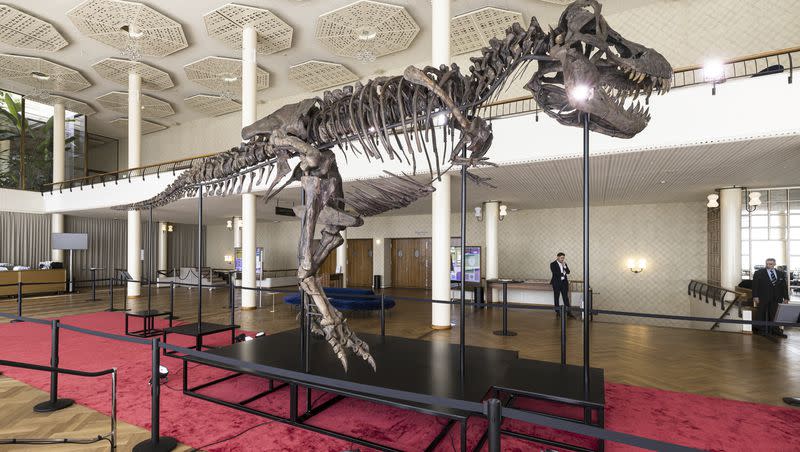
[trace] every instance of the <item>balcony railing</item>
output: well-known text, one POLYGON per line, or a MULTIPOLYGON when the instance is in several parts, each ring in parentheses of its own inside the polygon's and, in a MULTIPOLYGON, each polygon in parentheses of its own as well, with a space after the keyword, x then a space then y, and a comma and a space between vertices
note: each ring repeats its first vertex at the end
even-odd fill
MULTIPOLYGON (((787 83, 793 83, 793 60, 800 57, 800 46, 730 59, 722 62, 725 75, 724 80, 787 72, 787 83)), ((86 186, 103 185, 110 183, 119 183, 152 174, 158 176, 167 172, 173 173, 189 168, 194 161, 216 154, 211 153, 183 159, 164 162, 140 167, 73 179, 50 184, 42 193, 77 189, 82 189, 86 186)), ((497 119, 526 114, 534 114, 537 118, 541 110, 531 96, 513 98, 497 101, 477 108, 480 115, 486 119, 497 119)), ((674 69, 671 87, 678 88, 703 84, 719 83, 723 81, 707 80, 702 66, 696 65, 674 69)))

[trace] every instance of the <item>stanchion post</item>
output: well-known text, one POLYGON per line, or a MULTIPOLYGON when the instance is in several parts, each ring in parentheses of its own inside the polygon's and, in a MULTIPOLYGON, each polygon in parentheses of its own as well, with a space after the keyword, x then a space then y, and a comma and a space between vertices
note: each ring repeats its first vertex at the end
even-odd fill
POLYGON ((567 312, 566 305, 562 303, 559 308, 560 310, 560 335, 561 357, 561 362, 562 366, 566 364, 566 318, 567 312))
POLYGON ((380 322, 380 326, 381 336, 384 337, 385 335, 385 295, 383 289, 381 289, 381 299, 380 322))
POLYGON ((169 307, 170 313, 170 317, 172 320, 180 318, 178 316, 174 315, 174 289, 175 289, 173 280, 171 280, 170 283, 170 290, 169 294, 170 309, 169 307))
POLYGON ((488 448, 489 452, 501 452, 501 442, 500 438, 502 417, 502 403, 496 398, 491 398, 486 403, 486 408, 488 421, 489 425, 488 430, 488 448))
POLYGON ((113 307, 114 299, 114 278, 112 274, 109 278, 109 307, 108 311, 113 312, 114 310, 114 305, 113 307))
MULTIPOLYGON (((23 295, 22 288, 23 284, 21 281, 17 283, 17 315, 18 317, 22 317, 22 301, 23 295)), ((12 323, 23 322, 21 319, 15 319, 11 321, 12 323)))
MULTIPOLYGON (((74 404, 74 400, 70 399, 58 399, 58 372, 52 370, 50 384, 50 397, 48 401, 42 402, 34 406, 33 411, 42 413, 56 411, 70 406, 74 404)), ((59 320, 52 320, 51 325, 51 361, 50 366, 53 368, 58 368, 59 360, 59 320)))
POLYGON ((96 296, 96 271, 95 267, 90 269, 92 276, 92 297, 91 301, 97 301, 96 296))
POLYGON ((141 442, 134 446, 133 451, 136 452, 170 451, 176 448, 178 443, 176 439, 171 437, 164 437, 160 436, 160 427, 159 423, 160 407, 160 361, 159 338, 152 338, 152 359, 151 382, 151 438, 141 442))
POLYGON ((235 325, 235 288, 232 276, 229 272, 229 280, 228 278, 229 286, 229 293, 230 325, 235 325))

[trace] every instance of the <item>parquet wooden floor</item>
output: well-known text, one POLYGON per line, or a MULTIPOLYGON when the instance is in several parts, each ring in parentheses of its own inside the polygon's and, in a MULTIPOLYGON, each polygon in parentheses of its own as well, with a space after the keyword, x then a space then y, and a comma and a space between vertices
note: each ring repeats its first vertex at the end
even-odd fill
MULTIPOLYGON (((592 366, 604 368, 608 381, 782 406, 781 397, 800 394, 800 332, 789 330, 789 339, 775 340, 743 334, 603 322, 600 318, 592 324, 592 366)), ((47 397, 45 393, 8 378, 0 377, 0 438, 19 437, 88 437, 108 430, 108 418, 84 407, 73 407, 62 412, 45 415, 32 413, 31 406, 47 397)), ((467 344, 518 350, 523 357, 557 362, 560 356, 558 323, 552 312, 523 310, 510 311, 509 328, 520 333, 513 337, 494 336, 492 331, 500 328, 501 313, 499 309, 481 310, 468 307, 466 315, 467 344)), ((436 341, 458 342, 459 329, 436 331, 430 329, 430 305, 411 301, 399 301, 397 306, 386 315, 387 334, 436 341)), ((90 293, 60 296, 25 298, 24 315, 43 318, 100 311, 108 307, 108 290, 98 292, 99 301, 89 301, 90 293)), ((280 295, 276 296, 275 312, 271 312, 271 296, 264 295, 262 308, 251 311, 237 311, 235 320, 247 330, 277 332, 296 327, 296 312, 284 304, 280 295)), ((228 321, 228 294, 226 289, 203 290, 204 321, 224 323, 228 321)), ((195 322, 197 290, 176 289, 175 310, 181 321, 195 322)), ((580 321, 570 320, 568 324, 568 363, 582 364, 582 326, 580 321)), ((145 429, 120 423, 120 450, 126 450, 149 435, 145 429)), ((356 331, 379 333, 379 320, 376 314, 349 315, 348 323, 356 331)), ((169 289, 153 290, 153 306, 164 309, 168 306, 169 289)), ((429 297, 429 293, 419 290, 397 289, 386 292, 400 296, 429 297)), ((108 450, 107 442, 92 446, 59 446, 59 450, 108 450)), ((2 299, 0 303, 0 312, 15 313, 15 299, 2 299)), ((117 306, 121 306, 123 292, 120 288, 114 296, 117 306)), ((143 298, 131 302, 132 307, 141 308, 147 300, 143 298)))

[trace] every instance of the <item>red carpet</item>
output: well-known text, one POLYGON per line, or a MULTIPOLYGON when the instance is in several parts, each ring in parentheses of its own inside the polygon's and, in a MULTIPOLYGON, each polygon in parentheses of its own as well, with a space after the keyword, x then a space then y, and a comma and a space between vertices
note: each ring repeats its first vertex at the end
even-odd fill
MULTIPOLYGON (((713 451, 800 451, 800 410, 617 384, 607 383, 606 425, 609 429, 713 451)), ((230 437, 249 428, 268 422, 241 435, 205 450, 278 451, 340 451, 366 448, 186 396, 180 392, 180 360, 165 357, 162 362, 172 371, 170 381, 162 392, 161 435, 175 436, 181 442, 197 447, 230 437)), ((149 428, 150 413, 149 394, 150 351, 148 347, 61 330, 61 367, 95 371, 116 366, 119 371, 118 414, 121 421, 149 428)), ((402 450, 421 450, 435 435, 446 420, 348 398, 311 419, 311 423, 391 445, 402 450)), ((0 356, 4 359, 43 364, 49 363, 49 327, 35 323, 0 324, 0 356)), ((59 388, 61 396, 73 398, 79 403, 106 414, 110 413, 110 378, 89 379, 61 375, 59 388)), ((62 318, 63 323, 114 333, 123 332, 124 314, 103 312, 62 318)), ((221 398, 242 399, 264 387, 265 381, 250 377, 239 377, 222 386, 209 388, 205 392, 221 398)), ((4 374, 44 390, 49 388, 49 374, 13 368, 0 368, 4 374)), ((288 412, 288 389, 251 404, 255 408, 267 408, 276 413, 288 412)), ((565 438, 563 433, 514 422, 507 422, 508 429, 551 438, 565 438)), ((504 437, 502 449, 512 451, 539 450, 532 443, 504 437)), ((469 440, 472 447, 479 436, 483 420, 474 418, 470 423, 469 440)), ((437 450, 450 452, 457 443, 457 427, 437 450)), ((202 375, 211 376, 220 371, 199 368, 192 371, 192 382, 202 375)), ((618 444, 606 444, 608 451, 635 450, 618 444)), ((573 438, 575 444, 591 446, 593 439, 573 438)), ((329 396, 314 392, 315 403, 321 403, 329 396)), ((230 336, 222 333, 216 340, 223 344, 230 336)))

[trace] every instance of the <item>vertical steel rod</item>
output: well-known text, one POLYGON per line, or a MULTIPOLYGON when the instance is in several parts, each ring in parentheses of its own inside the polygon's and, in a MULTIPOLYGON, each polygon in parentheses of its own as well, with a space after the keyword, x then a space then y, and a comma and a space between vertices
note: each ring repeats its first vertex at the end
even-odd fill
POLYGON ((203 257, 202 244, 203 246, 202 237, 203 211, 203 191, 204 187, 200 183, 199 190, 198 228, 197 236, 198 252, 198 261, 197 265, 198 273, 198 295, 197 318, 197 333, 201 334, 202 314, 202 265, 203 257))
POLYGON ((175 319, 178 317, 174 315, 174 280, 170 280, 170 293, 169 297, 170 303, 169 308, 171 315, 170 313, 170 317, 171 319, 175 319))
MULTIPOLYGON (((463 164, 461 170, 461 182, 460 223, 460 232, 461 238, 460 243, 461 247, 460 252, 461 266, 460 282, 459 329, 459 346, 460 375, 463 383, 465 376, 466 360, 465 351, 465 332, 466 328, 465 321, 465 283, 466 229, 467 177, 467 165, 463 164)), ((462 157, 467 158, 467 150, 465 146, 462 152, 462 157)))
POLYGON ((560 310, 560 331, 561 361, 562 366, 566 364, 566 318, 567 314, 566 305, 562 303, 559 308, 560 310))
POLYGON ((17 315, 18 317, 22 317, 22 307, 23 293, 22 286, 23 288, 23 284, 21 281, 17 283, 18 288, 17 293, 17 315))
POLYGON ((155 337, 152 341, 152 365, 151 388, 151 441, 153 445, 158 444, 159 440, 160 424, 159 412, 160 408, 160 360, 159 339, 155 337))
MULTIPOLYGON (((147 281, 148 285, 147 288, 148 292, 147 311, 150 312, 152 305, 152 286, 151 282, 152 274, 152 235, 153 213, 152 204, 149 208, 149 215, 147 235, 147 264, 146 268, 147 274, 147 281)), ((144 334, 149 334, 146 330, 144 334)))
MULTIPOLYGON (((307 311, 307 302, 305 293, 301 286, 299 286, 300 302, 300 323, 299 327, 300 337, 300 344, 301 362, 305 370, 307 367, 307 345, 306 343, 308 339, 306 331, 308 321, 306 313, 307 311)), ((301 187, 301 204, 306 205, 306 195, 305 190, 301 187)), ((300 266, 300 262, 298 260, 298 267, 300 266)), ((302 223, 304 220, 301 220, 301 225, 302 223)))
POLYGON ((381 336, 384 337, 385 335, 385 304, 384 299, 385 297, 383 288, 381 288, 381 301, 380 322, 380 326, 381 336))
POLYGON ((112 380, 111 395, 112 399, 111 404, 111 446, 112 450, 116 450, 117 428, 117 369, 113 367, 111 376, 112 380))
POLYGON ((489 423, 488 436, 488 448, 489 452, 501 452, 501 445, 500 434, 502 418, 502 411, 501 413, 502 406, 500 400, 493 398, 486 402, 487 415, 489 423))
POLYGON ((590 115, 583 112, 583 226, 583 298, 584 302, 583 323, 583 362, 584 384, 584 398, 588 401, 590 392, 590 325, 591 299, 589 290, 590 286, 590 267, 589 263, 590 259, 589 253, 590 211, 589 207, 590 199, 589 132, 590 132, 589 125, 590 115))

